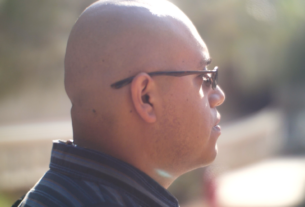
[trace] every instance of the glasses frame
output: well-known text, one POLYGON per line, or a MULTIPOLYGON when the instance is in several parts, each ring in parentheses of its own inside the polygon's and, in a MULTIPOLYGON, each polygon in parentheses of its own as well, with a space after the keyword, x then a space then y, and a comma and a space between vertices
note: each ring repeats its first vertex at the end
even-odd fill
MULTIPOLYGON (((208 70, 190 71, 159 71, 147 73, 148 75, 153 76, 162 76, 160 75, 179 77, 191 75, 200 75, 203 77, 207 74, 211 74, 211 76, 207 78, 211 81, 212 89, 215 89, 217 86, 218 72, 218 68, 217 66, 212 70, 208 70)), ((121 88, 126 85, 127 85, 132 82, 132 81, 135 76, 132 76, 127 78, 116 82, 110 85, 112 88, 117 89, 121 88)))

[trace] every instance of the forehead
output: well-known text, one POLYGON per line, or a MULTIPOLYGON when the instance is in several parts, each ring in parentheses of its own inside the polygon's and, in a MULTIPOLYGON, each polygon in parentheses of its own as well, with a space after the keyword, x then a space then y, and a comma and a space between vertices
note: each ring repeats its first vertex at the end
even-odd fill
POLYGON ((196 30, 194 36, 194 41, 196 42, 197 48, 198 49, 195 49, 198 54, 199 61, 198 62, 198 68, 202 69, 211 63, 211 58, 208 49, 206 45, 196 30))
POLYGON ((196 37, 192 32, 190 36, 187 35, 180 43, 182 48, 181 48, 183 55, 181 59, 187 63, 192 64, 187 66, 190 67, 190 70, 204 70, 206 66, 210 64, 211 62, 211 58, 208 49, 206 45, 201 38, 198 33, 197 33, 196 37))
POLYGON ((206 66, 210 64, 211 60, 211 58, 208 49, 206 45, 199 34, 197 30, 190 20, 186 21, 178 20, 179 27, 177 27, 177 30, 176 35, 180 36, 180 38, 178 38, 179 43, 177 41, 176 44, 180 44, 182 48, 181 48, 186 56, 196 64, 196 66, 192 66, 197 68, 198 69, 202 69, 206 66))
POLYGON ((193 24, 189 21, 184 21, 180 19, 169 17, 162 17, 162 29, 154 32, 156 32, 153 39, 161 41, 156 41, 156 44, 151 45, 154 50, 154 54, 158 53, 162 63, 165 63, 166 67, 159 67, 165 70, 171 69, 176 70, 184 70, 187 68, 194 70, 203 69, 210 61, 210 56, 206 45, 201 38, 193 24), (181 68, 184 64, 185 67, 181 68))

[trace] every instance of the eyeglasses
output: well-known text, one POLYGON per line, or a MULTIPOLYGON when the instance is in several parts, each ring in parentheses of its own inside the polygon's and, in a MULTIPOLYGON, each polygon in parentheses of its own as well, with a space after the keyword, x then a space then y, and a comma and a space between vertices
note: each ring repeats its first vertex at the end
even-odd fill
MULTIPOLYGON (((212 70, 208 70, 190 71, 159 71, 147 73, 148 75, 153 76, 157 76, 164 75, 169 76, 180 77, 190 75, 198 75, 203 77, 205 83, 209 85, 212 85, 212 89, 215 89, 217 85, 218 72, 218 68, 217 66, 212 70)), ((126 85, 127 85, 132 82, 132 81, 135 76, 133 76, 119 81, 112 84, 111 85, 112 88, 117 89, 121 88, 126 85)))

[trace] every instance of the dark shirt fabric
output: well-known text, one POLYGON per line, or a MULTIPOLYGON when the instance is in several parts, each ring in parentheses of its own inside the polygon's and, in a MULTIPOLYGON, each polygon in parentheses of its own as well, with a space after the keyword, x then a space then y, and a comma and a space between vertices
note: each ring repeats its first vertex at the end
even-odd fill
POLYGON ((27 194, 19 206, 24 207, 58 207, 114 207, 179 207, 178 202, 169 192, 146 174, 132 166, 120 160, 100 152, 79 147, 70 142, 54 141, 51 156, 50 169, 27 194))

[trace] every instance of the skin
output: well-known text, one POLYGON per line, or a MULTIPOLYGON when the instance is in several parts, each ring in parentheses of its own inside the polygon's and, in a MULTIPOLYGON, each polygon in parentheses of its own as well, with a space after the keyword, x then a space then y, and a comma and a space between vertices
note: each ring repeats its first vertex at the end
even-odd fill
POLYGON ((138 1, 99 1, 88 7, 81 15, 72 29, 68 42, 65 60, 65 85, 66 91, 72 103, 71 114, 73 126, 74 142, 79 146, 103 152, 126 162, 134 166, 147 174, 166 188, 179 176, 193 169, 207 165, 215 159, 217 153, 216 142, 221 130, 216 126, 221 118, 215 107, 222 104, 225 98, 223 92, 218 85, 215 90, 203 83, 203 79, 195 75, 180 77, 161 76, 151 77, 146 73, 154 71, 183 70, 203 70, 210 58, 207 48, 190 20, 174 5, 165 1, 138 1), (119 89, 114 89, 109 86, 114 82, 136 75, 131 84, 119 89))

